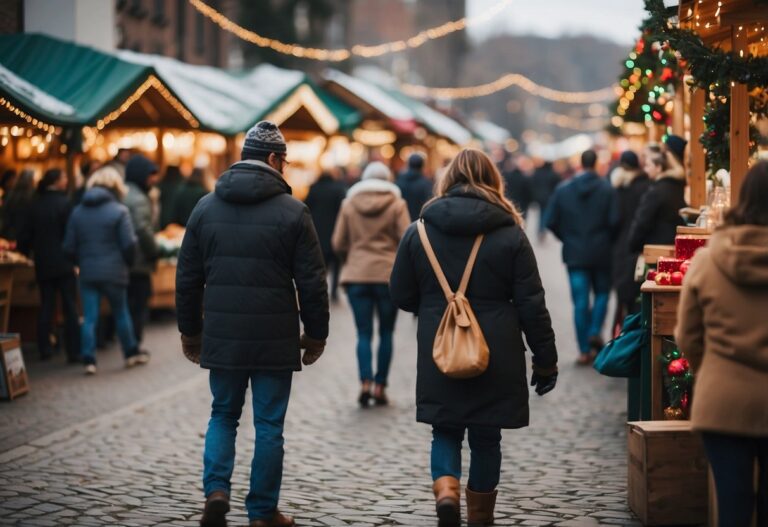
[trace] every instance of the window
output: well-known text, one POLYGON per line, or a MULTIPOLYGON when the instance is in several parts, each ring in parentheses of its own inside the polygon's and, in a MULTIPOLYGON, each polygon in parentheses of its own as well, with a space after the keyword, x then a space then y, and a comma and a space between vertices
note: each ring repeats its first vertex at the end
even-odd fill
POLYGON ((156 19, 160 20, 164 20, 166 15, 165 0, 155 0, 154 5, 154 15, 156 19))

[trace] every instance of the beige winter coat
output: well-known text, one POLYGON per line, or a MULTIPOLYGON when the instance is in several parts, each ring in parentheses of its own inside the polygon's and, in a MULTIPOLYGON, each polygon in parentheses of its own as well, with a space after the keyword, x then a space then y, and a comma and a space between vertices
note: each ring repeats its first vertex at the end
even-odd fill
POLYGON ((691 419, 694 429, 746 436, 768 436, 768 227, 746 225, 725 228, 713 234, 708 248, 697 253, 685 278, 678 311, 678 324, 674 334, 682 353, 689 358, 694 368, 695 380, 691 419))
POLYGON ((344 262, 340 279, 342 284, 359 283, 388 283, 400 240, 411 222, 406 202, 402 198, 397 186, 387 181, 372 179, 362 181, 351 188, 341 208, 332 237, 332 247, 344 262))

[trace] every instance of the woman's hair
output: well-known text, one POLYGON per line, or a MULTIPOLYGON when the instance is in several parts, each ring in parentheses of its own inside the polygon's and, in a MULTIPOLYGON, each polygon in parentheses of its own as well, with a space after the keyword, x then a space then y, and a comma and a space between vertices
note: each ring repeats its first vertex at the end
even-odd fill
POLYGON ((451 162, 445 172, 439 179, 436 185, 435 196, 431 202, 446 195, 452 187, 459 185, 464 189, 472 191, 479 195, 487 201, 500 207, 512 216, 518 225, 523 225, 522 216, 511 201, 504 196, 504 182, 495 164, 486 154, 476 149, 468 148, 462 150, 451 162))
POLYGON ((113 167, 109 165, 105 165, 94 172, 89 178, 87 184, 87 188, 100 187, 104 188, 114 193, 120 201, 127 195, 127 188, 119 172, 113 167))
POLYGON ((37 188, 38 193, 42 193, 50 187, 56 184, 60 179, 62 175, 62 170, 57 168, 53 168, 46 171, 41 179, 38 183, 37 188))
POLYGON ((660 168, 661 172, 660 176, 683 180, 685 179, 685 171, 682 165, 672 153, 665 148, 662 148, 657 151, 654 149, 649 149, 646 155, 649 161, 660 168))
POLYGON ((768 226, 768 161, 759 161, 747 173, 740 190, 738 204, 726 213, 725 225, 742 225, 746 224, 768 226))

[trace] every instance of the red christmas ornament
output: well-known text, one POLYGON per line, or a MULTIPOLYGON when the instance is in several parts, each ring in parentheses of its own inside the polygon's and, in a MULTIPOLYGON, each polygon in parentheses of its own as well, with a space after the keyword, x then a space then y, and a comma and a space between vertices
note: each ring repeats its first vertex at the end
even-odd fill
POLYGON ((635 50, 637 54, 642 54, 645 48, 645 42, 642 38, 637 41, 635 50))
POLYGON ((674 74, 672 69, 668 67, 664 67, 662 71, 660 78, 661 81, 665 81, 670 80, 674 77, 674 74))
POLYGON ((685 392, 681 397, 681 407, 683 410, 687 410, 689 405, 689 396, 687 392, 685 392))
POLYGON ((677 376, 684 375, 688 371, 689 367, 689 362, 684 358, 672 360, 669 364, 667 370, 670 376, 677 376))
POLYGON ((678 60, 678 65, 681 67, 679 68, 685 69, 687 65, 687 61, 686 60, 681 58, 681 59, 678 60))
POLYGON ((708 135, 709 135, 710 138, 712 138, 716 137, 716 132, 714 131, 710 131, 708 135))

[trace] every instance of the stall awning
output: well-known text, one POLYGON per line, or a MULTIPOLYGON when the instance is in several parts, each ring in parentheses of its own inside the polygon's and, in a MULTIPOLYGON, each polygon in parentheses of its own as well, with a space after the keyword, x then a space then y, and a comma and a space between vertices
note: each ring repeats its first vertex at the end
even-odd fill
POLYGON ((511 136, 508 130, 490 121, 483 119, 469 119, 469 125, 476 136, 483 141, 499 144, 504 144, 511 136))
POLYGON ((391 122, 394 129, 403 133, 411 133, 418 124, 423 125, 432 133, 442 136, 459 145, 469 142, 472 138, 472 134, 463 126, 451 118, 433 109, 427 105, 409 97, 393 87, 383 86, 358 77, 351 76, 337 70, 329 69, 324 72, 324 77, 330 84, 330 88, 339 88, 361 105, 383 116, 391 122))

